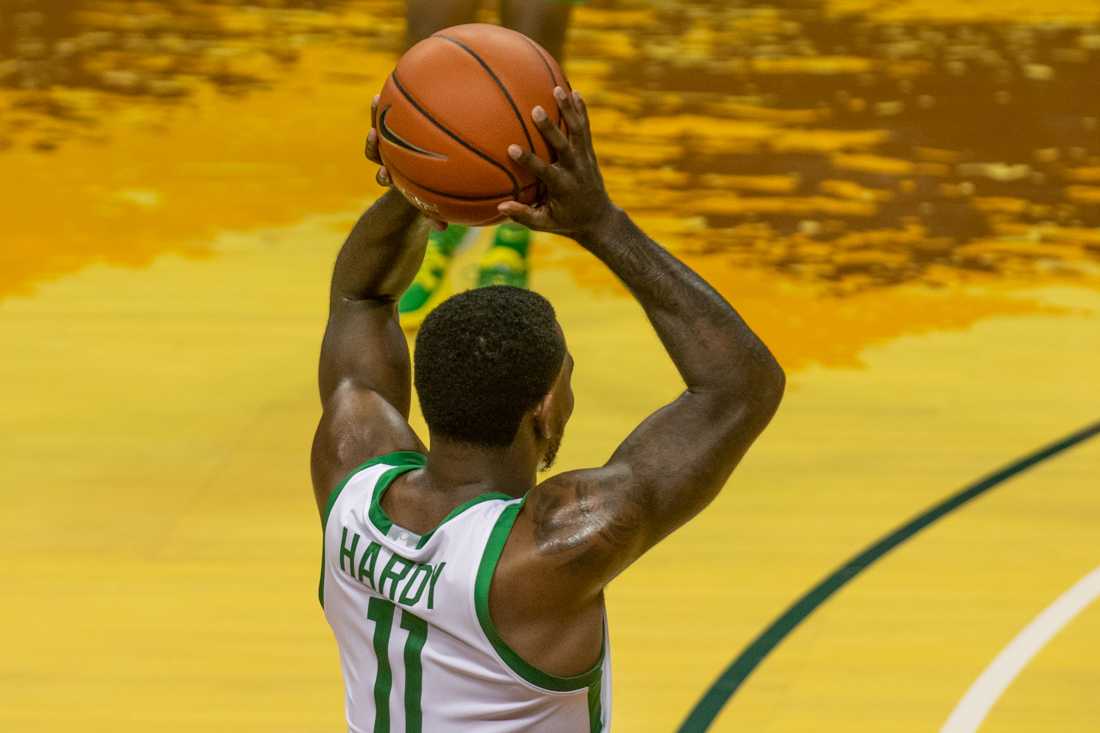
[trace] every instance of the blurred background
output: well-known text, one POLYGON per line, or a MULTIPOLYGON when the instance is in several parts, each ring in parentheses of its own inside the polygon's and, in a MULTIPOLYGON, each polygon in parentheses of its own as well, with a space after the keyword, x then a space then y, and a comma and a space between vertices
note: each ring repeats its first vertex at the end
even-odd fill
MULTIPOLYGON (((8 731, 341 731, 343 697, 335 646, 315 599, 321 541, 307 473, 308 446, 319 412, 314 383, 331 263, 346 231, 379 190, 361 153, 372 99, 404 46, 405 8, 401 0, 0 0, 0 476, 4 654, 0 656, 0 729, 8 731)), ((592 0, 574 10, 565 51, 565 72, 587 98, 609 192, 652 235, 709 278, 766 340, 787 370, 790 386, 782 410, 714 506, 617 581, 609 594, 617 731, 674 731, 727 664, 788 605, 858 550, 971 481, 1100 418, 1100 8, 1094 0, 807 0, 778 3, 640 0, 592 0)), ((937 731, 984 668, 1042 610, 1100 563, 1100 440, 1053 457, 915 536, 827 601, 765 659, 713 721, 718 731, 937 731)), ((577 409, 557 470, 602 463, 633 425, 679 390, 675 372, 626 291, 576 244, 540 234, 533 245, 531 286, 554 301, 576 358, 577 409)), ((1100 606, 1088 605, 1043 647, 990 709, 982 731, 1094 731, 1100 728, 1100 606)), ((469 286, 484 236, 450 270, 454 288, 469 286)), ((480 19, 496 23, 496 3, 484 2, 480 19)))

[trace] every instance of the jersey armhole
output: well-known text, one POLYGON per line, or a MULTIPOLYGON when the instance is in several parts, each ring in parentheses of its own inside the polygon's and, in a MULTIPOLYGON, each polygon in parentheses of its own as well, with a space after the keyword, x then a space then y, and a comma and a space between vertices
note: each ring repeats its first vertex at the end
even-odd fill
POLYGON ((368 460, 350 471, 337 487, 333 489, 328 498, 321 521, 322 525, 322 545, 321 568, 318 590, 318 601, 324 610, 325 539, 328 519, 339 497, 346 486, 354 477, 364 470, 373 466, 382 464, 396 466, 416 465, 421 466, 426 463, 426 455, 415 451, 395 451, 368 460))
POLYGON ((525 661, 503 640, 491 617, 489 602, 490 589, 495 571, 507 540, 525 499, 507 505, 492 528, 477 572, 474 591, 474 602, 477 618, 483 632, 502 662, 513 672, 530 684, 542 689, 558 692, 571 692, 589 688, 590 694, 593 689, 599 690, 606 653, 606 640, 601 651, 599 660, 590 671, 571 677, 561 677, 544 672, 525 661))

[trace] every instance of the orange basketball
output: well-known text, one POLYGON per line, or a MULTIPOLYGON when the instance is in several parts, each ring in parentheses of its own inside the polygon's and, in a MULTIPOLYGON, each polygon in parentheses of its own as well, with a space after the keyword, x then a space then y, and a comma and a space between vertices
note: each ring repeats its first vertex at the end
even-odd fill
POLYGON ((500 220, 497 204, 513 199, 531 205, 543 194, 536 179, 508 157, 507 147, 515 143, 547 161, 554 157, 530 117, 532 108, 540 104, 554 122, 564 128, 553 92, 555 85, 570 90, 560 66, 547 51, 521 33, 488 24, 467 24, 444 29, 408 49, 386 81, 380 96, 376 120, 380 154, 394 184, 425 213, 448 222, 482 226, 500 220))

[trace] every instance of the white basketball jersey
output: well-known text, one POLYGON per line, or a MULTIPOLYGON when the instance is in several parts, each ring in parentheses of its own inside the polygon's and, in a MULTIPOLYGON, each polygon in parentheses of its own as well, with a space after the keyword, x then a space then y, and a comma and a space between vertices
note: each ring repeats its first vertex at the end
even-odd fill
POLYGON ((345 686, 348 727, 352 733, 600 733, 610 730, 610 669, 606 631, 601 661, 586 674, 567 678, 546 674, 523 661, 500 637, 489 614, 489 590, 499 557, 523 501, 500 493, 484 494, 453 509, 434 530, 421 536, 395 525, 381 508, 381 495, 398 475, 425 465, 425 455, 404 451, 381 456, 358 467, 331 496, 325 513, 320 600, 337 641, 345 686))

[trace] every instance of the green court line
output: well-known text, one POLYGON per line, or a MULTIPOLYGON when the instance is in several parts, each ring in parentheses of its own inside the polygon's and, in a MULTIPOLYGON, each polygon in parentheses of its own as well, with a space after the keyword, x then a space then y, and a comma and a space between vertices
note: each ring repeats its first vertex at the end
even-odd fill
POLYGON ((765 657, 792 631, 838 590, 891 550, 944 516, 1019 473, 1100 433, 1100 420, 1026 456, 988 475, 920 514, 882 538, 849 560, 800 598, 749 644, 713 683, 678 729, 678 733, 702 733, 708 729, 724 706, 765 657))

